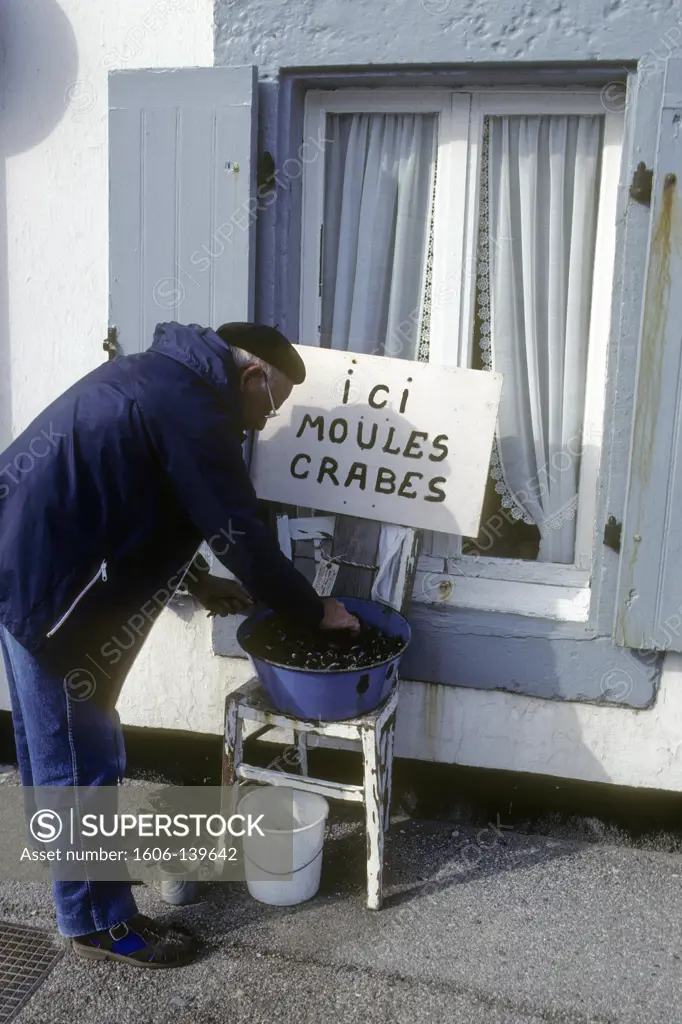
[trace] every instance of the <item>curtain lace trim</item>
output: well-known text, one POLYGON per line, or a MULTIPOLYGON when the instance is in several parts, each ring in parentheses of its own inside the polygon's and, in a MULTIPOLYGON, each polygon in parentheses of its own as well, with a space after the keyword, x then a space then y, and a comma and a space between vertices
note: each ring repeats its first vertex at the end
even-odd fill
POLYGON ((432 293, 434 249, 434 232, 437 166, 437 162, 434 168, 434 176, 429 215, 429 229, 426 258, 424 282, 424 296, 418 342, 417 355, 417 362, 429 362, 430 350, 430 336, 432 293))
MULTIPOLYGON (((479 230, 477 243, 476 284, 478 314, 480 325, 480 345, 484 370, 492 371, 493 365, 491 334, 491 306, 490 283, 491 262, 489 186, 489 149, 490 121, 486 116, 483 128, 479 212, 479 230)), ((493 444, 490 473, 495 481, 495 490, 501 497, 502 508, 510 510, 513 518, 534 526, 535 521, 516 499, 514 495, 505 482, 496 430, 493 444)))
POLYGON ((578 504, 578 495, 568 501, 563 508, 558 511, 551 517, 538 524, 542 538, 546 536, 550 533, 561 529, 566 521, 575 519, 577 514, 578 504))

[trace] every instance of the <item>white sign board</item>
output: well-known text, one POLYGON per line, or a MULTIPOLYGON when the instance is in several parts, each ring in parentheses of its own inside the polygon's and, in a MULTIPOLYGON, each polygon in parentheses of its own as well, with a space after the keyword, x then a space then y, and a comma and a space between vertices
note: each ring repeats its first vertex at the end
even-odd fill
POLYGON ((306 382, 294 388, 292 396, 258 436, 253 455, 252 476, 259 498, 384 522, 474 537, 478 532, 502 383, 499 374, 310 347, 300 350, 307 366, 306 382))

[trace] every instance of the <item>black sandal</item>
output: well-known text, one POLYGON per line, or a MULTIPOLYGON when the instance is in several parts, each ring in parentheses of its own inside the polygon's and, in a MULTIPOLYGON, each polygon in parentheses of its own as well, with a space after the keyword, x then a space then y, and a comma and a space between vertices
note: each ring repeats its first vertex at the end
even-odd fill
POLYGON ((163 925, 141 914, 137 915, 108 929, 77 937, 72 940, 74 952, 81 957, 94 960, 115 960, 141 968, 168 968, 184 966, 194 960, 198 950, 198 940, 180 924, 174 922, 168 925, 163 925))

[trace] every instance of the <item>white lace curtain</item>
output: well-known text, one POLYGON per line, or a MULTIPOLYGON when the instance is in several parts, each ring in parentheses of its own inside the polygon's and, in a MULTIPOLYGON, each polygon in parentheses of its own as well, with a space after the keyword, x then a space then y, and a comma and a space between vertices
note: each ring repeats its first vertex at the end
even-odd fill
MULTIPOLYGON (((541 535, 539 561, 573 562, 598 195, 602 118, 579 115, 514 116, 486 118, 481 186, 478 292, 484 362, 505 376, 492 468, 503 503, 517 517, 538 525, 541 535)), ((420 324, 428 321, 427 257, 436 154, 436 118, 432 115, 330 114, 327 155, 322 275, 322 344, 334 348, 394 355, 409 359, 424 358, 420 324)), ((425 537, 423 550, 444 556, 454 553, 453 539, 438 534, 425 537)))
MULTIPOLYGON (((322 283, 321 344, 329 348, 418 359, 426 259, 437 142, 435 115, 355 114, 329 115, 326 130, 327 146, 322 283)), ((371 595, 376 599, 392 604, 402 548, 408 533, 403 527, 382 526, 379 550, 380 567, 371 595)))
POLYGON ((327 147, 321 336, 323 346, 369 353, 375 352, 416 359, 422 298, 431 188, 436 148, 436 117, 431 115, 356 114, 329 115, 325 137, 334 141, 327 147))
POLYGON ((577 506, 596 224, 602 118, 593 116, 520 116, 489 117, 485 136, 478 289, 484 359, 489 367, 505 375, 492 468, 504 506, 516 517, 539 526, 541 537, 538 561, 573 563, 575 543, 575 515, 577 506))

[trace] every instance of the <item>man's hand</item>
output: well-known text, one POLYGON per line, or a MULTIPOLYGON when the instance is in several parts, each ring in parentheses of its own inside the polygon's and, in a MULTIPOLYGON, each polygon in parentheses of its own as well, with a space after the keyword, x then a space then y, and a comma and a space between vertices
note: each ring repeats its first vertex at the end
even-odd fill
POLYGON ((324 630, 342 630, 347 629, 355 633, 360 632, 360 623, 358 619, 347 611, 343 603, 333 598, 323 598, 324 612, 324 617, 319 627, 324 630))
POLYGON ((252 609, 253 603, 249 594, 235 581, 208 575, 203 575, 188 588, 192 596, 208 611, 210 615, 223 616, 248 612, 252 609))
POLYGON ((194 598, 212 615, 222 616, 250 611, 253 605, 250 595, 235 581, 211 575, 209 565, 198 551, 183 582, 189 594, 194 598))

